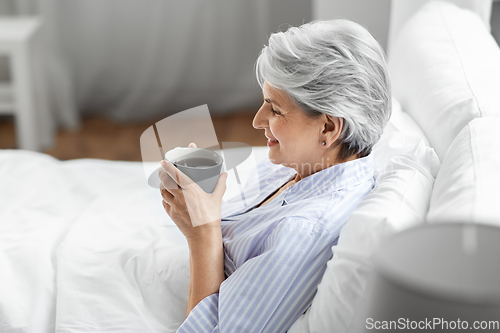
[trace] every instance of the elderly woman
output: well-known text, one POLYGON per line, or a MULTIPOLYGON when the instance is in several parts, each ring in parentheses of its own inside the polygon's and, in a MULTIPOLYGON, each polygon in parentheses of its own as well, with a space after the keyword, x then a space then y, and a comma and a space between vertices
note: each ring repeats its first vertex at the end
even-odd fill
POLYGON ((246 209, 233 209, 231 201, 221 209, 221 199, 225 190, 226 173, 222 174, 213 193, 207 194, 169 163, 163 160, 160 175, 163 183, 170 175, 183 189, 161 189, 164 208, 186 237, 190 251, 190 284, 188 315, 178 332, 285 332, 310 305, 342 228, 350 214, 374 186, 371 150, 379 138, 390 115, 390 85, 383 52, 376 40, 361 26, 348 20, 334 20, 305 24, 271 36, 256 62, 256 74, 262 88, 263 102, 253 121, 253 126, 264 131, 269 149, 269 158, 257 168, 261 183, 251 184, 262 194, 246 209))

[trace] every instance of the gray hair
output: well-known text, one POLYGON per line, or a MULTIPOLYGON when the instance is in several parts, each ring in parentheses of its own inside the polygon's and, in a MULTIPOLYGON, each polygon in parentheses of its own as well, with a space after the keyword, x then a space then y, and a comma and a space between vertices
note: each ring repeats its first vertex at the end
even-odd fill
POLYGON ((366 156, 370 153, 373 146, 379 139, 391 114, 391 88, 384 53, 380 45, 368 31, 357 23, 343 19, 311 22, 298 27, 291 27, 287 31, 272 34, 269 39, 269 45, 264 47, 257 60, 255 69, 258 82, 262 88, 265 82, 271 86, 284 92, 294 100, 298 107, 311 116, 318 116, 324 114, 345 119, 343 129, 338 142, 342 144, 340 157, 343 159, 355 154, 366 156))

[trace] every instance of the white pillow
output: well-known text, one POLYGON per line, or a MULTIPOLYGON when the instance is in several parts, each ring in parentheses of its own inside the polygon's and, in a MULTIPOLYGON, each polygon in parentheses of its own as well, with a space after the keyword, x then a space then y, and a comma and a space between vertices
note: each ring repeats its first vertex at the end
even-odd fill
POLYGON ((450 3, 444 2, 432 2, 423 6, 403 27, 395 39, 388 57, 388 61, 394 96, 398 99, 404 109, 420 126, 442 160, 448 148, 455 137, 468 122, 477 117, 500 115, 500 95, 498 91, 500 84, 500 49, 480 18, 471 11, 461 9, 450 3))
MULTIPOLYGON (((431 0, 398 0, 396 1, 391 1, 390 18, 390 24, 388 45, 389 49, 391 47, 395 36, 399 32, 406 21, 410 18, 412 14, 418 11, 418 9, 431 0)), ((451 2, 462 8, 470 9, 479 15, 488 31, 490 31, 490 19, 492 11, 492 0, 445 0, 451 2)))
POLYGON ((397 99, 393 97, 392 100, 392 112, 391 116, 390 121, 399 131, 405 134, 414 136, 423 140, 426 145, 430 146, 429 142, 422 130, 418 125, 411 117, 408 113, 403 111, 401 105, 397 99))
POLYGON ((433 184, 439 165, 439 160, 433 149, 425 145, 424 141, 414 136, 401 133, 390 121, 383 135, 373 150, 376 173, 376 185, 372 192, 362 201, 341 230, 338 244, 332 248, 334 255, 328 263, 324 276, 318 287, 318 291, 308 311, 297 320, 288 332, 292 333, 303 332, 347 332, 362 299, 371 269, 370 258, 384 240, 394 233, 412 226, 423 223, 427 212, 433 184))
POLYGON ((460 132, 453 142, 444 160, 441 168, 437 176, 432 196, 428 218, 429 223, 461 221, 471 223, 486 223, 500 226, 500 213, 498 205, 500 201, 500 151, 498 147, 500 140, 500 118, 482 118, 473 120, 460 132))

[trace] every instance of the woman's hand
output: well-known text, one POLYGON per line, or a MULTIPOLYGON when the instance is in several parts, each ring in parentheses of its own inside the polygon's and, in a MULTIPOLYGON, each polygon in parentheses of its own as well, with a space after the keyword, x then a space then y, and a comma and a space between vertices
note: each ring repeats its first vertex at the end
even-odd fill
MULTIPOLYGON (((221 201, 226 188, 227 172, 221 173, 213 193, 207 193, 172 164, 162 160, 159 175, 161 180, 160 189, 165 210, 187 239, 190 251, 190 285, 187 314, 204 298, 218 292, 220 285, 225 280, 224 269, 224 255, 221 228, 221 201)), ((188 146, 195 148, 194 143, 188 146)))
MULTIPOLYGON (((227 172, 221 174, 213 193, 207 193, 197 184, 184 174, 171 163, 167 161, 161 161, 162 168, 158 169, 161 182, 160 189, 163 200, 164 209, 185 236, 189 242, 203 238, 221 237, 220 223, 221 215, 221 205, 222 197, 226 189, 227 172), (173 188, 176 184, 178 188, 173 188)), ((188 147, 197 147, 193 143, 188 147)))

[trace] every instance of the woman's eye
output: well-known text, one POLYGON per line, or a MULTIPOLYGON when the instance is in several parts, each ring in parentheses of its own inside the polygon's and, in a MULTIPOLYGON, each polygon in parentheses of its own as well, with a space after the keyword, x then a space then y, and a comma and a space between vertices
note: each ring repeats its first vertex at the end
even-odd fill
POLYGON ((283 114, 279 111, 272 109, 270 110, 276 115, 280 115, 283 114))

